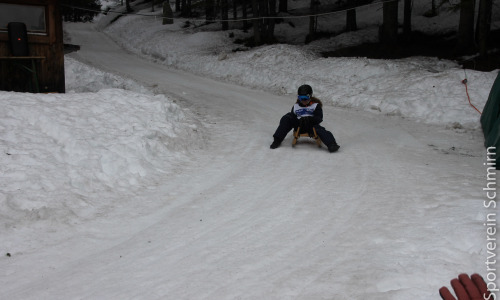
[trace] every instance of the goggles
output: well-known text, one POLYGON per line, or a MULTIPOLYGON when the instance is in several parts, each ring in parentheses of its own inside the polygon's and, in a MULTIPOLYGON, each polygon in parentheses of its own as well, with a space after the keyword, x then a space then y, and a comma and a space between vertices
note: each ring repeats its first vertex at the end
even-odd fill
POLYGON ((302 101, 306 101, 310 100, 310 96, 308 95, 298 95, 298 100, 302 101))

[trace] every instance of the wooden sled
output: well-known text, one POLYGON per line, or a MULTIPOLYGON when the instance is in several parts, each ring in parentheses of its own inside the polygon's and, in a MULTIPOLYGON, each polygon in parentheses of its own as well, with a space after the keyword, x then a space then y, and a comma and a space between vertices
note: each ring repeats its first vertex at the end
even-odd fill
POLYGON ((294 138, 292 142, 292 147, 294 147, 300 137, 306 137, 313 138, 318 146, 319 147, 321 147, 321 141, 314 127, 313 126, 312 131, 301 132, 300 129, 300 125, 293 133, 294 138))

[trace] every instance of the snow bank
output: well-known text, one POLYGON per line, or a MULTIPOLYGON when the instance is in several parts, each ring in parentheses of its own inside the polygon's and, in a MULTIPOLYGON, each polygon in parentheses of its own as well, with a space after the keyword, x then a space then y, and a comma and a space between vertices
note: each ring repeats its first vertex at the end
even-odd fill
POLYGON ((0 114, 0 140, 3 150, 0 160, 0 191, 0 228, 25 220, 55 218, 64 218, 63 223, 74 222, 81 218, 90 218, 100 205, 106 205, 105 198, 121 193, 129 193, 140 189, 145 186, 156 186, 159 179, 172 172, 176 165, 188 158, 188 146, 196 145, 190 137, 198 135, 197 126, 188 118, 180 107, 162 95, 152 95, 117 89, 104 89, 94 93, 47 94, 49 95, 0 92, 2 107, 0 114), (47 203, 47 195, 55 200, 47 203), (60 201, 61 197, 72 201, 60 201))
MULTIPOLYGON (((292 98, 297 87, 304 83, 312 84, 316 95, 327 105, 360 109, 386 115, 396 115, 425 123, 476 129, 480 127, 479 119, 480 115, 469 105, 463 79, 467 78, 469 96, 474 105, 479 108, 483 107, 498 71, 488 72, 464 71, 456 62, 425 57, 417 57, 395 60, 381 60, 362 58, 323 58, 318 54, 321 49, 328 48, 332 49, 373 39, 375 35, 372 26, 351 34, 343 34, 331 39, 317 41, 306 46, 300 46, 281 44, 258 47, 250 50, 233 52, 239 46, 233 43, 236 39, 248 37, 249 34, 238 30, 222 32, 213 30, 218 24, 197 28, 182 28, 183 22, 178 20, 174 25, 164 26, 153 17, 137 17, 120 18, 104 30, 107 34, 129 50, 145 57, 167 65, 201 75, 279 94, 290 94, 292 98)), ((286 22, 277 26, 277 33, 293 30, 286 22)), ((450 21, 447 18, 445 23, 446 27, 450 21)))

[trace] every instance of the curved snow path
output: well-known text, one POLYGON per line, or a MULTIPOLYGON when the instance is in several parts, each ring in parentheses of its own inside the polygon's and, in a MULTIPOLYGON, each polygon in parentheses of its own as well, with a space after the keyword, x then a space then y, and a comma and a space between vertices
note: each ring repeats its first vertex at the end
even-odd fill
POLYGON ((271 137, 281 116, 290 109, 293 99, 199 77, 153 63, 124 52, 103 34, 82 25, 71 28, 72 41, 82 47, 74 56, 95 66, 136 80, 148 86, 154 86, 197 114, 207 125, 206 147, 196 151, 192 162, 182 166, 176 176, 165 179, 161 186, 146 195, 137 195, 137 218, 132 219, 126 214, 130 208, 117 207, 112 216, 91 224, 68 242, 54 247, 61 253, 61 264, 33 275, 29 285, 10 282, 2 287, 6 299, 335 299, 437 299, 437 290, 460 272, 482 272, 483 227, 480 212, 482 207, 481 190, 483 179, 481 137, 479 131, 465 134, 379 115, 326 107, 324 126, 333 132, 342 149, 333 155, 304 141, 292 150, 290 134, 279 149, 270 150, 271 137), (162 210, 150 211, 146 201, 165 201, 162 210), (88 249, 88 255, 74 257, 75 249, 88 249))

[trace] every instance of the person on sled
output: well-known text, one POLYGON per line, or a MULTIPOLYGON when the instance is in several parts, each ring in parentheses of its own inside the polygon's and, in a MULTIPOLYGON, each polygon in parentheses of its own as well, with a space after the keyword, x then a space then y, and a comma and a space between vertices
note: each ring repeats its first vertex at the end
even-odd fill
POLYGON ((274 140, 270 147, 272 149, 278 148, 286 136, 293 128, 297 129, 300 123, 308 125, 316 130, 317 134, 321 140, 328 148, 329 152, 336 152, 340 147, 337 143, 332 133, 319 125, 323 120, 322 104, 320 100, 312 96, 313 92, 311 85, 303 85, 298 88, 298 98, 291 111, 283 116, 276 131, 273 136, 274 140))

